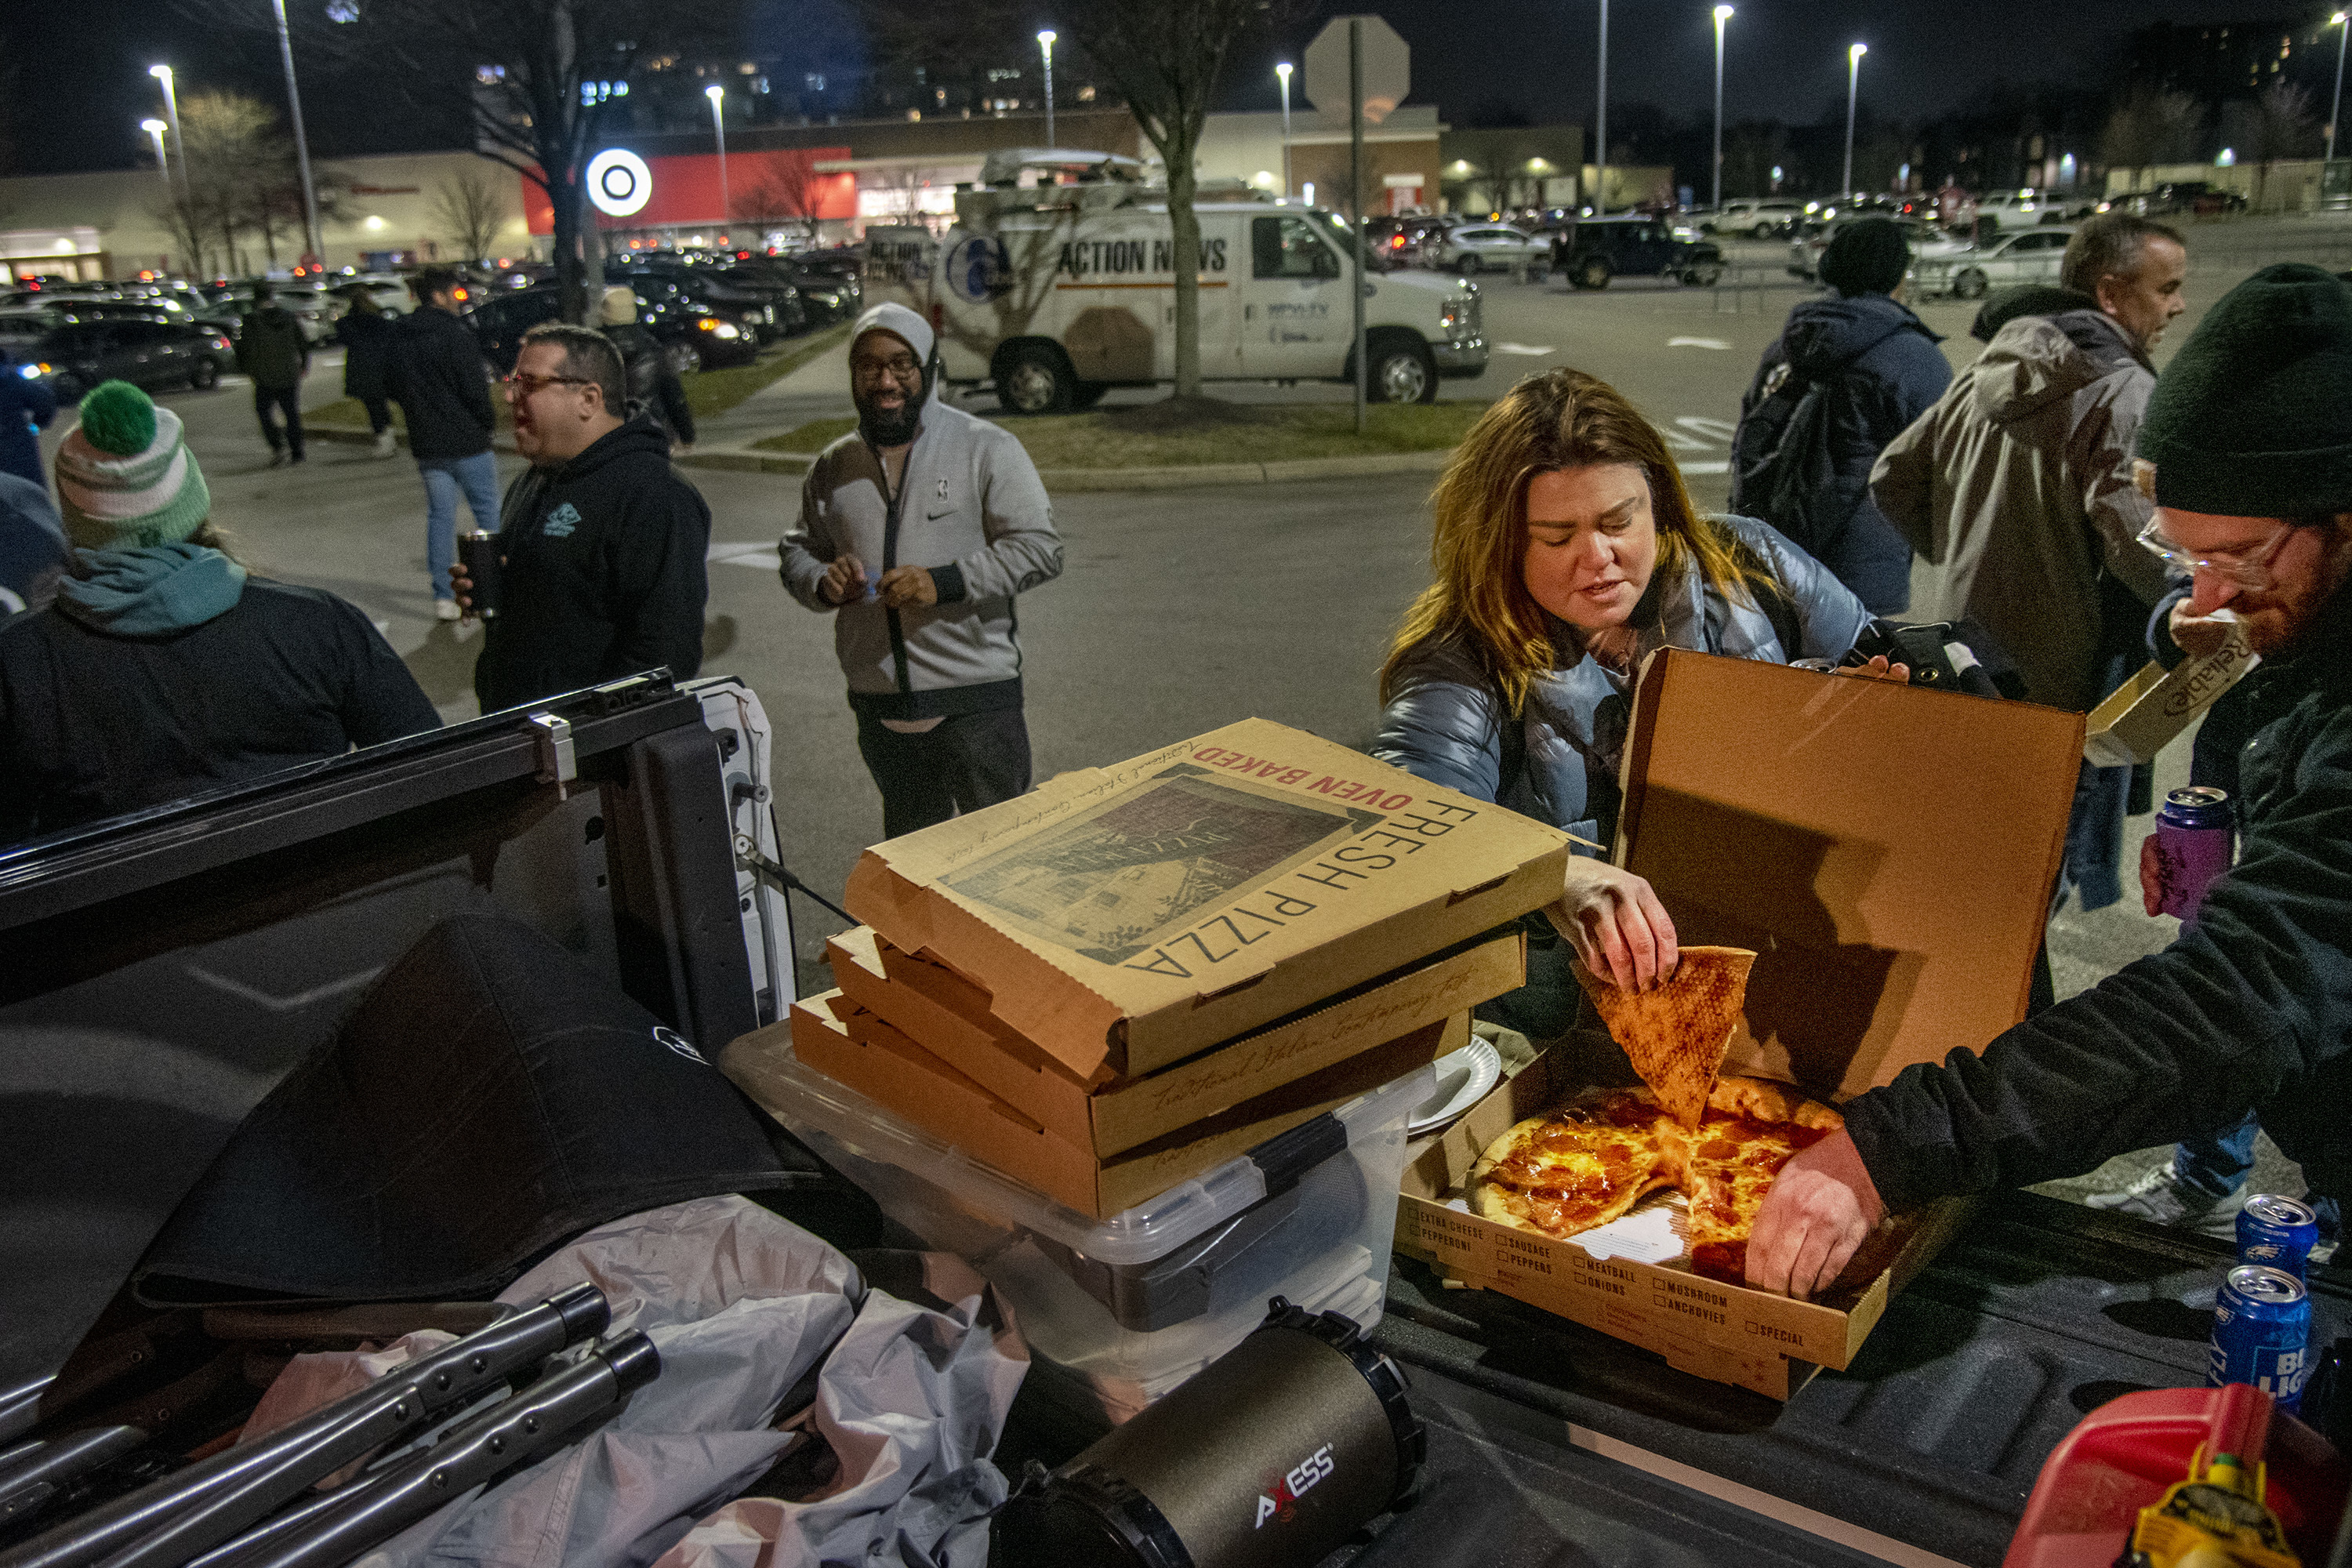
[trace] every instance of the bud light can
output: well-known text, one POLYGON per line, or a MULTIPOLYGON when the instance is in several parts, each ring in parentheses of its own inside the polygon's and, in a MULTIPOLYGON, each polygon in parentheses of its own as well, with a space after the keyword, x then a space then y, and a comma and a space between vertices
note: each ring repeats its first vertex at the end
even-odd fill
POLYGON ((2315 1209, 2301 1201, 2275 1194, 2262 1194, 2250 1198, 2236 1218, 2239 1263, 2272 1268, 2305 1279, 2308 1256, 2319 1239, 2318 1217, 2315 1209))
POLYGON ((2210 884, 2231 868, 2233 856, 2233 810, 2227 792, 2210 785, 2193 785, 2169 792, 2157 816, 2157 850, 2159 870, 2159 910, 2192 924, 2210 884))
POLYGON ((2231 1267, 2217 1297, 2208 1384, 2246 1384, 2271 1394, 2279 1409, 2291 1414, 2298 1409, 2309 1368, 2307 1344, 2313 1311, 2303 1281, 2281 1269, 2253 1265, 2231 1267))

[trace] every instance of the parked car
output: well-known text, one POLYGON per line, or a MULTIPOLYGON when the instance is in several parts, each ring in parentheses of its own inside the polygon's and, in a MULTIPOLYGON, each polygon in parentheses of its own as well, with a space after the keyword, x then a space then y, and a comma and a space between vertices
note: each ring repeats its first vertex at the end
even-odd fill
POLYGON ((2063 222, 2070 215, 2063 197, 2024 188, 2019 191, 1993 193, 1979 199, 1976 206, 1979 234, 1988 236, 2002 230, 2063 222))
POLYGON ((1761 242, 1789 232, 1791 225, 1803 216, 1803 205, 1796 200, 1748 198, 1726 202, 1720 211, 1702 220, 1697 226, 1702 234, 1743 235, 1761 242))
POLYGON ((1553 237, 1551 265, 1579 289, 1603 289, 1614 276, 1667 277, 1694 287, 1711 287, 1719 278, 1723 266, 1721 247, 1707 240, 1678 237, 1674 224, 1655 216, 1587 218, 1553 237))
MULTIPOLYGON (((673 367, 681 374, 709 366, 746 363, 757 357, 758 342, 755 331, 750 324, 670 292, 659 292, 656 279, 625 279, 636 292, 639 323, 662 343, 673 367)), ((488 363, 501 375, 513 370, 522 336, 534 325, 562 318, 562 289, 551 284, 525 289, 491 292, 474 302, 460 317, 474 333, 488 363)))
POLYGON ((2153 191, 2124 193, 2098 204, 2097 211, 2121 210, 2138 216, 2163 216, 2171 215, 2214 216, 2244 211, 2249 204, 2244 195, 2201 181, 2168 183, 2158 185, 2153 191))
POLYGON ((184 386, 199 390, 210 389, 235 362, 229 336, 211 326, 149 318, 144 320, 77 320, 21 336, 0 329, 0 353, 21 369, 37 366, 32 374, 47 381, 62 404, 76 401, 101 381, 121 378, 152 391, 184 386))
POLYGON ((1503 271, 1523 265, 1539 279, 1547 272, 1550 251, 1542 237, 1514 226, 1488 223, 1457 226, 1424 239, 1421 250, 1422 260, 1435 268, 1456 271, 1466 277, 1488 270, 1503 271))
POLYGON ((1940 249, 1917 257, 1909 274, 1915 294, 1923 297, 1948 293, 1958 299, 1979 299, 1992 288, 2028 283, 2055 283, 2059 278, 2065 247, 2074 232, 2071 227, 2043 227, 1996 237, 1946 251, 1940 249))
POLYGON ((1820 258, 1843 227, 1865 216, 1885 216, 1897 225, 1911 247, 1915 258, 1944 241, 1940 231, 1932 225, 1919 219, 1894 217, 1890 214, 1873 212, 1838 219, 1820 232, 1790 240, 1787 272, 1791 276, 1810 281, 1818 281, 1820 258))

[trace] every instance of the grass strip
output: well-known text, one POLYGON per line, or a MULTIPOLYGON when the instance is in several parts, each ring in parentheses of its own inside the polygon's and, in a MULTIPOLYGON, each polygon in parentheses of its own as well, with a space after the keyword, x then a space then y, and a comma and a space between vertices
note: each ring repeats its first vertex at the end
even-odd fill
MULTIPOLYGON (((1368 409, 1367 433, 1355 433, 1352 408, 1343 405, 1236 405, 1203 400, 1191 409, 1170 413, 1164 404, 1149 404, 1073 415, 1004 418, 1000 422, 1021 440, 1037 467, 1045 469, 1108 469, 1275 461, 1448 449, 1458 444, 1488 406, 1481 402, 1444 401, 1428 405, 1376 405, 1368 409)), ((761 450, 813 453, 856 426, 854 417, 816 420, 751 444, 761 450)))

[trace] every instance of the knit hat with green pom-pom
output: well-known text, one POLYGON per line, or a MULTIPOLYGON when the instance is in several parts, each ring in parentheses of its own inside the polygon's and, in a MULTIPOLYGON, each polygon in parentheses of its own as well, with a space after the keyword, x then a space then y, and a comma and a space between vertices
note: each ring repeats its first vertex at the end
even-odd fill
POLYGON ((184 542, 209 518, 210 496, 200 468, 186 447, 181 419, 170 410, 158 408, 143 391, 123 381, 108 381, 92 390, 80 403, 80 424, 66 437, 56 456, 56 479, 66 530, 74 546, 99 551, 184 542))

